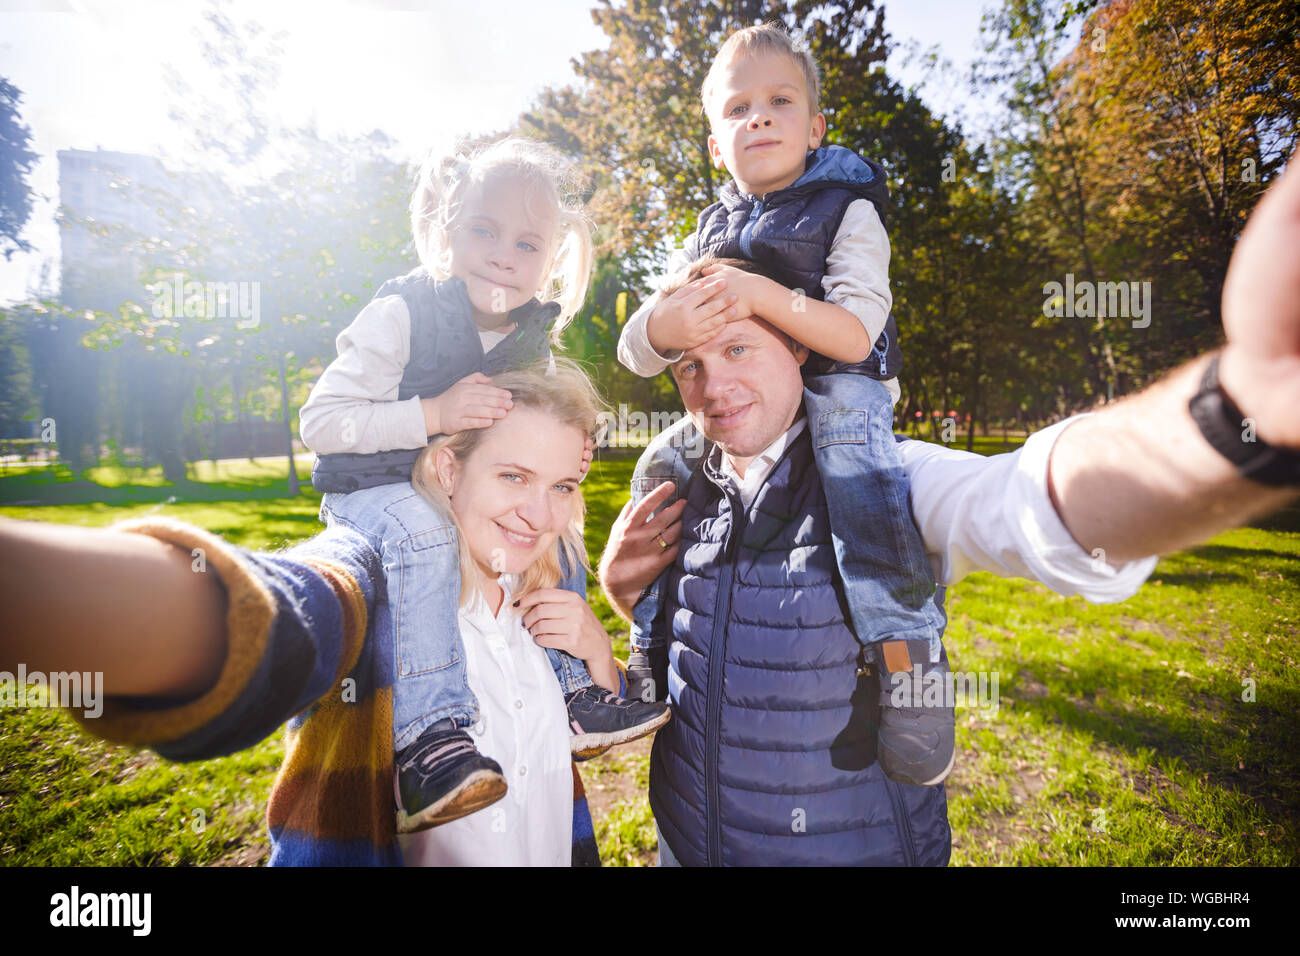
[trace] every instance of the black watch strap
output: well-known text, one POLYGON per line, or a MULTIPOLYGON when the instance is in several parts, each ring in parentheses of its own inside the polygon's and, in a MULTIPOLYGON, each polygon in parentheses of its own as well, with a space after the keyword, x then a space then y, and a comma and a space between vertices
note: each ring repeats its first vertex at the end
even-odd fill
POLYGON ((1223 390, 1219 381, 1219 355, 1215 355, 1207 366, 1198 391, 1189 402, 1189 411, 1209 444, 1235 465, 1242 476, 1265 485, 1281 486, 1300 485, 1300 453, 1277 448, 1255 437, 1240 410, 1223 390))

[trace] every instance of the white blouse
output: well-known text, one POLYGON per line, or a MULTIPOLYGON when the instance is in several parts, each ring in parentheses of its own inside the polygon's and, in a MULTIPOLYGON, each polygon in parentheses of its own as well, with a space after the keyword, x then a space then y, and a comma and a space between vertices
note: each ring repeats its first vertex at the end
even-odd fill
POLYGON ((570 866, 572 850, 573 784, 568 726, 561 688, 545 652, 528 633, 512 604, 513 577, 504 575, 498 579, 505 593, 500 610, 494 617, 481 595, 459 614, 468 678, 480 704, 480 722, 469 731, 481 753, 499 762, 510 788, 503 799, 473 814, 435 828, 397 837, 405 866, 570 866))

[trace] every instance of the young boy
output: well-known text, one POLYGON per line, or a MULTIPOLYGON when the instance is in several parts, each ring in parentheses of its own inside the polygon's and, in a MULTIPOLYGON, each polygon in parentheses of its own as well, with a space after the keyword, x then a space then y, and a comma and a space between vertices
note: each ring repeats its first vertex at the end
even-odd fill
MULTIPOLYGON (((701 213, 695 232, 669 262, 670 276, 702 256, 753 260, 783 281, 716 263, 669 295, 651 297, 628 321, 619 340, 619 360, 641 376, 657 375, 684 352, 708 340, 729 320, 758 315, 816 352, 805 366, 805 408, 830 512, 835 550, 854 629, 880 678, 882 713, 878 747, 882 769, 897 782, 932 785, 947 777, 953 762, 954 710, 910 699, 914 666, 926 677, 946 671, 939 635, 943 612, 934 595, 927 559, 909 510, 907 483, 894 445, 892 408, 899 395, 897 375, 901 362, 888 282, 889 245, 883 222, 887 193, 882 167, 839 146, 819 148, 827 124, 818 109, 818 66, 777 24, 739 30, 724 43, 703 85, 702 99, 710 124, 709 148, 715 164, 732 175, 716 202, 701 213)), ((633 496, 638 499, 663 481, 674 480, 680 493, 702 454, 702 439, 686 419, 651 443, 634 476, 633 496)), ((645 592, 635 610, 629 677, 648 675, 651 625, 659 609, 661 579, 645 592)))

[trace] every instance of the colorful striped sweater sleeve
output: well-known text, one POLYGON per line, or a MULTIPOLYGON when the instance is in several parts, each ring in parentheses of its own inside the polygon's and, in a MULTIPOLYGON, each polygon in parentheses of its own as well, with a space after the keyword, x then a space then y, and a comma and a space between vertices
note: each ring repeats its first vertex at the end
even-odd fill
MULTIPOLYGON (((190 525, 164 519, 140 519, 117 525, 117 530, 150 535, 185 549, 220 579, 227 595, 227 657, 214 686, 189 701, 116 698, 106 700, 102 716, 92 719, 71 712, 88 732, 114 742, 149 746, 168 759, 184 761, 219 757, 254 745, 288 721, 285 756, 267 806, 273 865, 400 865, 393 788, 391 652, 367 625, 376 601, 386 599, 380 558, 363 538, 343 527, 330 528, 311 540, 280 553, 248 552, 190 525)), ((574 865, 600 865, 581 779, 574 765, 574 865)))

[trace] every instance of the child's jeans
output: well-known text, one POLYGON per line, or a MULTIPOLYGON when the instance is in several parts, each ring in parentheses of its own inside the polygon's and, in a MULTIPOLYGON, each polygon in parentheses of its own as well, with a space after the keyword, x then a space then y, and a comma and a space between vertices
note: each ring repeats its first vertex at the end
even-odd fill
MULTIPOLYGON (((411 743, 431 724, 450 717, 461 727, 474 725, 479 719, 479 702, 469 686, 459 626, 459 543, 452 519, 419 495, 408 481, 359 490, 348 494, 326 494, 321 501, 321 517, 327 524, 343 524, 363 535, 382 557, 388 600, 377 604, 375 614, 391 613, 394 639, 393 683, 394 749, 399 750, 411 743)), ((549 647, 547 653, 565 695, 593 683, 582 661, 549 647)), ((586 573, 580 566, 568 575, 562 586, 586 597, 586 573)))
MULTIPOLYGON (((892 395, 881 382, 861 374, 844 372, 805 376, 804 408, 830 518, 834 549, 855 632, 864 646, 889 638, 928 640, 931 662, 939 660, 944 613, 936 603, 933 573, 910 510, 909 487, 893 431, 892 395)), ((655 438, 640 458, 632 479, 632 499, 639 500, 665 480, 676 482, 678 491, 665 505, 683 494, 694 468, 710 447, 687 418, 655 438)), ((667 571, 645 590, 634 609, 631 643, 641 651, 655 644, 651 629, 662 603, 667 571)))

